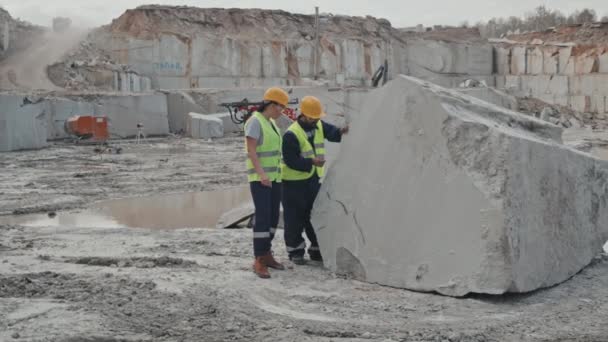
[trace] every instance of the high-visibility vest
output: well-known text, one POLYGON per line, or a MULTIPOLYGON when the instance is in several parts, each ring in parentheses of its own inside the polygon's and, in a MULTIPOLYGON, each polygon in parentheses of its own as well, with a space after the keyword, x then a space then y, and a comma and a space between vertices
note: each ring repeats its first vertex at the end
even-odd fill
MULTIPOLYGON (((277 182, 281 182, 281 149, 282 137, 279 129, 273 119, 268 119, 258 112, 254 112, 251 118, 246 122, 245 127, 255 118, 260 122, 263 139, 263 143, 255 148, 260 165, 266 174, 270 181, 277 182)), ((252 162, 248 156, 246 163, 248 177, 248 181, 251 182, 261 181, 260 177, 257 173, 252 162)))
MULTIPOLYGON (((299 143, 302 158, 325 157, 325 140, 322 123, 319 119, 313 140, 315 149, 309 142, 307 134, 297 121, 292 124, 287 130, 294 133, 299 143)), ((310 172, 304 172, 292 169, 286 165, 284 161, 282 163, 282 180, 305 180, 311 178, 317 173, 320 179, 324 174, 324 167, 319 167, 313 166, 310 172)))

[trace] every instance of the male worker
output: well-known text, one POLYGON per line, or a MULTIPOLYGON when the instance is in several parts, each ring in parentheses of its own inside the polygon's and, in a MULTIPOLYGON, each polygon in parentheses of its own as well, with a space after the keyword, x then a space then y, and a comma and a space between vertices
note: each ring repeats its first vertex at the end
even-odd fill
POLYGON ((283 158, 282 169, 283 191, 282 199, 285 225, 284 234, 285 241, 290 260, 296 264, 301 265, 306 264, 304 257, 306 244, 302 236, 304 230, 311 244, 308 249, 309 258, 314 261, 322 261, 318 243, 310 218, 313 205, 320 187, 320 180, 324 173, 325 155, 324 139, 333 142, 340 142, 343 134, 348 133, 348 126, 341 129, 320 120, 325 115, 321 102, 314 96, 305 96, 301 102, 301 113, 296 120, 288 129, 284 135, 282 148, 283 158))

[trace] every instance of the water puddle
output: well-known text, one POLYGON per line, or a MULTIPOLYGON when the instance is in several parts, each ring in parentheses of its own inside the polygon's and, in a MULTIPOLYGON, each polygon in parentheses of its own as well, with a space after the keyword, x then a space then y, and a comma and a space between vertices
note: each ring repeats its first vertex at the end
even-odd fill
POLYGON ((60 227, 101 228, 138 228, 161 229, 196 228, 210 228, 215 227, 218 220, 225 212, 249 202, 251 198, 249 187, 237 187, 218 191, 197 192, 122 199, 105 201, 96 203, 89 209, 76 212, 58 212, 55 217, 50 217, 46 214, 0 217, 0 224, 15 225, 30 227, 60 227))

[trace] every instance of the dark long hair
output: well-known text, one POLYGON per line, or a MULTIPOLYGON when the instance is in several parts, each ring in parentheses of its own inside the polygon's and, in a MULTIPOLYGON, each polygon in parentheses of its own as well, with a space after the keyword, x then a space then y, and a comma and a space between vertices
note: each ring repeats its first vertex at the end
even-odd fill
POLYGON ((272 104, 277 104, 273 101, 263 101, 262 105, 258 108, 258 112, 262 113, 272 104))

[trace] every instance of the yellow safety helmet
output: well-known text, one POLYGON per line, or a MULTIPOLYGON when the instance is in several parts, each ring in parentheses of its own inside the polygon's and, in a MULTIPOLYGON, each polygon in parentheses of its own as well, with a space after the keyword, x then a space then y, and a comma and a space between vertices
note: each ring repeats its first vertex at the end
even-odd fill
POLYGON ((301 110, 302 114, 309 118, 314 119, 319 119, 326 115, 323 110, 322 105, 319 99, 313 96, 305 96, 301 102, 301 110))
POLYGON ((272 87, 267 90, 264 95, 264 101, 271 101, 287 107, 289 100, 289 96, 287 92, 280 88, 276 87, 272 87))

